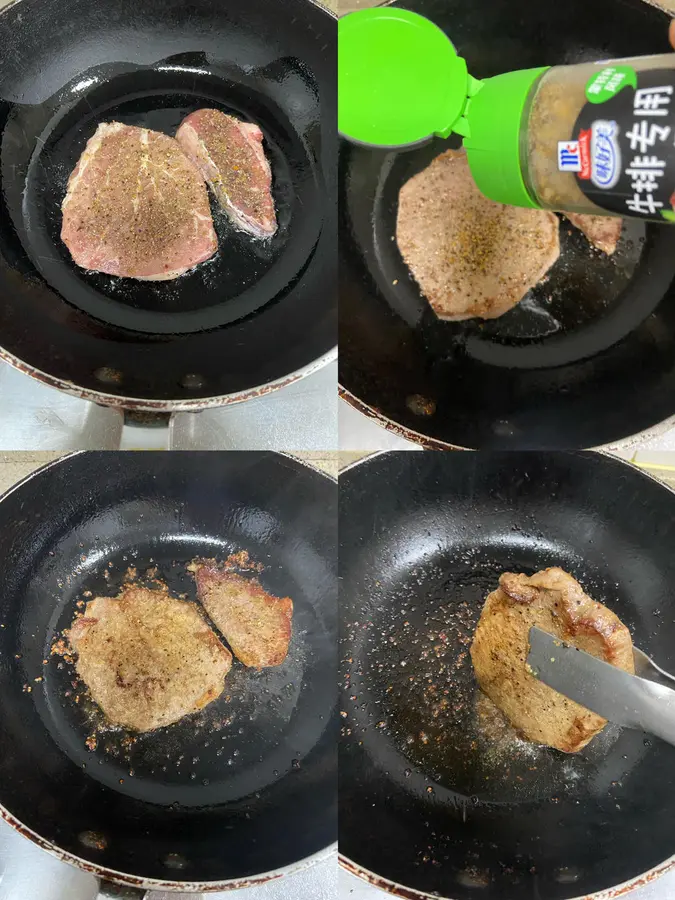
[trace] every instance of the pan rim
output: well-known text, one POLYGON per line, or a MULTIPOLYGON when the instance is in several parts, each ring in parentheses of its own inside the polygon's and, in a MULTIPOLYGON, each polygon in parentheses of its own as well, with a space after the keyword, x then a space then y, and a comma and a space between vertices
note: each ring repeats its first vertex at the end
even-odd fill
POLYGON ((475 448, 465 447, 461 445, 457 445, 434 438, 403 425, 388 417, 375 407, 360 399, 340 382, 338 382, 338 392, 340 397, 358 412, 389 432, 419 445, 424 449, 430 450, 463 451, 474 452, 475 448))
POLYGON ((19 371, 40 382, 77 398, 106 406, 127 410, 151 412, 194 412, 206 409, 219 408, 259 398, 277 391, 319 371, 339 357, 337 344, 330 350, 303 366, 275 380, 232 393, 210 397, 201 397, 185 400, 178 399, 150 400, 118 394, 111 394, 91 388, 84 388, 72 382, 52 375, 22 360, 0 346, 0 359, 19 371))
MULTIPOLYGON (((331 349, 303 366, 272 381, 250 387, 244 390, 216 396, 189 400, 150 400, 118 394, 111 394, 91 388, 84 388, 70 381, 53 376, 26 362, 0 346, 0 358, 16 369, 45 384, 72 396, 107 406, 137 411, 158 412, 189 412, 222 407, 259 398, 283 388, 317 372, 338 358, 337 341, 331 349)), ((336 22, 339 15, 319 0, 303 0, 336 22)), ((19 4, 22 0, 12 0, 0 10, 0 16, 19 4)))
MULTIPOLYGON (((340 382, 338 382, 338 395, 354 409, 387 431, 419 445, 425 449, 452 451, 487 452, 492 451, 479 448, 467 447, 434 438, 401 424, 385 415, 379 410, 359 398, 340 382)), ((641 431, 612 442, 587 448, 580 447, 575 449, 602 452, 613 449, 630 449, 647 440, 652 440, 662 436, 670 430, 675 429, 675 413, 660 422, 641 431)), ((525 452, 526 448, 514 448, 510 450, 504 448, 502 452, 525 452)), ((544 449, 529 452, 556 452, 552 447, 549 451, 544 449)))
MULTIPOLYGON (((353 860, 343 853, 338 852, 338 863, 341 868, 363 881, 389 893, 407 900, 454 900, 449 896, 443 896, 408 887, 371 871, 353 860)), ((594 893, 573 897, 568 900, 614 900, 649 884, 675 868, 675 853, 657 865, 629 880, 594 893)), ((563 452, 573 455, 577 455, 584 452, 616 462, 644 477, 669 493, 675 496, 675 488, 657 477, 631 460, 616 456, 607 448, 597 448, 585 451, 533 451, 539 454, 563 452)), ((383 449, 376 451, 350 463, 341 470, 340 476, 380 456, 412 452, 383 449)), ((505 454, 510 451, 483 451, 505 454)))
POLYGON ((78 450, 67 452, 60 456, 45 463, 23 477, 0 494, 0 503, 6 499, 18 489, 30 481, 39 474, 67 460, 87 453, 97 451, 78 450))
MULTIPOLYGON (((322 11, 326 13, 332 18, 336 20, 338 19, 338 15, 331 9, 319 0, 307 0, 305 1, 318 8, 322 11)), ((3 13, 9 9, 17 5, 22 0, 11 0, 7 4, 0 12, 3 13)), ((388 5, 394 2, 394 0, 387 0, 381 5, 388 5)))
MULTIPOLYGON (((671 494, 675 494, 675 487, 657 477, 648 469, 631 460, 615 455, 613 445, 604 447, 573 450, 535 450, 531 451, 523 450, 501 450, 467 451, 473 453, 479 453, 495 455, 522 454, 535 454, 539 455, 554 454, 578 455, 585 454, 602 457, 621 464, 647 478, 671 494)), ((340 471, 340 476, 349 471, 380 456, 414 452, 407 450, 398 450, 385 448, 373 451, 364 451, 365 455, 343 467, 340 471)))
MULTIPOLYGON (((338 484, 338 478, 329 472, 317 468, 307 459, 303 459, 295 456, 293 452, 287 451, 258 451, 261 452, 268 452, 280 456, 286 457, 318 474, 323 476, 328 480, 332 482, 336 485, 338 484)), ((230 451, 221 451, 225 453, 230 451)), ((231 451, 235 453, 240 451, 231 451)))
MULTIPOLYGON (((338 853, 338 862, 340 867, 361 880, 393 895, 409 900, 454 900, 448 895, 432 894, 405 886, 377 874, 356 863, 344 854, 338 853)), ((646 872, 618 885, 590 894, 579 895, 568 900, 614 900, 629 893, 638 888, 646 886, 670 871, 675 867, 675 854, 646 872)))
MULTIPOLYGON (((107 451, 91 449, 69 451, 47 462, 33 470, 0 494, 0 503, 11 495, 14 491, 49 469, 76 457, 92 453, 121 452, 125 453, 129 451, 107 451)), ((287 458, 337 485, 339 479, 323 469, 317 468, 307 460, 299 458, 289 451, 260 450, 258 451, 246 451, 274 456, 287 458)), ((232 450, 210 451, 193 451, 191 452, 214 453, 239 453, 240 451, 232 450)), ((158 450, 148 452, 165 453, 180 453, 186 451, 166 451, 158 450)), ((378 451, 378 453, 389 451, 378 451)))
POLYGON ((238 878, 219 881, 194 882, 153 879, 122 872, 86 860, 60 848, 43 838, 25 825, 0 804, 0 817, 18 833, 60 861, 93 875, 120 885, 153 890, 178 890, 199 893, 235 890, 260 885, 301 871, 329 858, 337 849, 337 841, 320 850, 284 867, 244 878, 238 878))
POLYGON ((396 452, 408 452, 406 451, 398 451, 387 449, 380 449, 373 451, 364 451, 365 455, 356 460, 355 460, 341 468, 339 473, 340 477, 344 474, 362 464, 369 461, 373 458, 396 452))
MULTIPOLYGON (((99 877, 125 886, 156 890, 175 890, 199 893, 235 890, 259 885, 295 874, 329 858, 337 853, 338 844, 336 840, 321 849, 286 866, 244 878, 229 879, 222 881, 190 882, 150 879, 119 871, 86 860, 57 846, 29 828, 0 803, 0 818, 18 833, 60 861, 99 877)), ((94 452, 105 451, 75 450, 58 457, 37 468, 19 480, 0 495, 0 503, 30 481, 48 470, 72 459, 94 452)), ((257 451, 261 454, 286 458, 337 485, 338 479, 331 474, 288 452, 276 451, 257 451)), ((219 451, 223 453, 237 453, 237 451, 219 451)))
POLYGON ((337 13, 335 12, 329 7, 319 0, 308 0, 311 4, 317 7, 323 11, 329 14, 331 18, 337 21, 339 17, 337 13))

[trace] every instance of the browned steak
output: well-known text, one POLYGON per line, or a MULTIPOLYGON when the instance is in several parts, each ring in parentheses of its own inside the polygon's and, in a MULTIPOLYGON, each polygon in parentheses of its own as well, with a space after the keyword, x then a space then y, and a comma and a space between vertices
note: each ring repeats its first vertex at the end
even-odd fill
POLYGON ((217 564, 206 561, 190 566, 196 577, 197 595, 210 617, 223 634, 237 659, 247 666, 259 668, 280 665, 286 657, 291 636, 291 624, 293 604, 290 598, 277 598, 267 593, 255 579, 247 578, 220 568, 217 564))
POLYGON ((271 192, 271 170, 262 145, 263 135, 259 127, 213 109, 201 109, 191 114, 183 121, 176 134, 176 139, 187 155, 201 171, 222 207, 236 227, 259 237, 268 237, 275 233, 277 226, 274 204, 271 192))
POLYGON ((130 585, 125 587, 117 598, 98 597, 88 603, 83 617, 76 619, 68 634, 70 644, 77 655, 76 670, 110 722, 141 732, 168 725, 202 708, 220 696, 224 688, 224 679, 232 664, 231 654, 219 641, 194 604, 172 598, 166 591, 130 585))
POLYGON ((557 566, 539 572, 529 577, 523 574, 505 573, 500 576, 499 586, 486 600, 471 646, 471 656, 478 683, 485 694, 502 710, 514 727, 531 740, 573 753, 585 746, 606 724, 606 720, 540 682, 531 673, 527 664, 530 627, 535 626, 597 657, 630 673, 634 672, 632 643, 629 631, 613 612, 587 595, 573 577, 557 566))
POLYGON ((213 255, 218 247, 211 215, 207 192, 199 173, 183 153, 174 139, 158 132, 114 122, 101 124, 89 141, 69 180, 67 193, 62 204, 63 218, 61 236, 76 264, 86 269, 138 279, 163 280, 175 278, 213 255))
POLYGON ((612 255, 616 249, 623 225, 623 219, 619 217, 581 214, 569 212, 564 212, 565 217, 584 234, 592 245, 608 255, 612 255))

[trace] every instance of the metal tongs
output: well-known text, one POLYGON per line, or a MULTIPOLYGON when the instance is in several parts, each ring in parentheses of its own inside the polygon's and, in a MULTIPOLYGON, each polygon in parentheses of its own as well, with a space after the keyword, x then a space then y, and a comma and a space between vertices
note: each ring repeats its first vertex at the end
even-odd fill
POLYGON ((630 728, 642 729, 675 746, 675 677, 661 669, 641 650, 633 647, 635 675, 631 675, 575 647, 569 646, 554 636, 533 626, 529 631, 530 649, 527 661, 533 675, 545 684, 611 722, 630 728))

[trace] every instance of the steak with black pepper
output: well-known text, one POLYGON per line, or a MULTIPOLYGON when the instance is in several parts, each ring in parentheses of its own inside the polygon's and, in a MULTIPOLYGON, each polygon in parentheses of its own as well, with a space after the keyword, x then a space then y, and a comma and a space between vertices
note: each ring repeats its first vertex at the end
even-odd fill
POLYGON ((398 247, 421 291, 438 317, 445 320, 462 320, 475 317, 489 319, 499 317, 516 305, 546 274, 559 257, 559 219, 553 213, 542 210, 519 208, 493 202, 480 193, 473 180, 465 153, 450 150, 437 157, 426 169, 411 178, 400 190, 396 231, 398 247))
POLYGON ((186 154, 200 170, 226 214, 237 228, 258 237, 268 237, 274 234, 277 228, 276 214, 271 189, 271 169, 263 148, 263 133, 257 125, 245 122, 214 109, 200 109, 186 117, 176 133, 176 139, 186 154))
POLYGON ((218 246, 205 185, 199 173, 174 139, 155 131, 114 122, 99 125, 86 147, 69 179, 67 193, 62 204, 63 215, 61 236, 76 264, 86 269, 143 280, 166 280, 175 278, 214 255, 218 246))
POLYGON ((215 624, 224 636, 237 659, 248 667, 262 668, 280 665, 287 656, 291 634, 293 604, 290 598, 278 598, 266 592, 257 580, 228 571, 213 561, 202 561, 191 564, 190 569, 195 575, 198 598, 215 624))
POLYGON ((568 212, 564 212, 565 217, 569 220, 571 224, 582 232, 593 246, 608 255, 612 255, 616 249, 623 225, 623 218, 613 216, 591 215, 568 212))

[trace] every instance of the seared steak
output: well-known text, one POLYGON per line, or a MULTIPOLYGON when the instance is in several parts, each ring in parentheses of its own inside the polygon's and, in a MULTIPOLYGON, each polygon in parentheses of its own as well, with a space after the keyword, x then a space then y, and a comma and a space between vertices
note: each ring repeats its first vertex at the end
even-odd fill
POLYGON ((195 574, 198 598, 213 621, 223 634, 237 659, 246 666, 259 668, 280 665, 286 657, 291 636, 291 624, 293 604, 290 598, 278 598, 266 593, 257 580, 245 577, 219 568, 217 564, 206 561, 191 567, 195 574))
POLYGON ((499 317, 517 304, 544 276, 559 257, 559 219, 552 213, 542 210, 518 208, 495 203, 482 195, 475 185, 464 152, 447 151, 406 183, 400 191, 396 233, 399 250, 427 300, 438 317, 446 320, 461 320, 476 317, 487 319, 499 317))
POLYGON ((233 664, 231 655, 214 634, 194 604, 172 598, 167 592, 130 585, 125 587, 117 598, 98 597, 88 603, 84 615, 73 623, 68 635, 71 646, 77 654, 76 670, 111 723, 142 732, 168 725, 202 708, 220 696, 224 687, 224 679, 233 664))
POLYGON ((611 255, 615 252, 623 225, 623 218, 611 216, 592 215, 564 212, 565 216, 573 226, 579 229, 587 238, 592 245, 606 254, 611 255))
POLYGON ((257 125, 245 122, 214 109, 201 109, 186 117, 176 133, 176 139, 186 154, 201 171, 223 209, 237 228, 259 237, 268 237, 275 233, 277 226, 274 204, 271 192, 271 170, 262 145, 263 134, 257 125))
POLYGON ((556 566, 529 576, 504 572, 499 579, 499 588, 487 597, 471 646, 471 658, 480 688, 502 710, 514 727, 530 740, 568 752, 579 751, 607 724, 606 720, 540 682, 528 671, 529 631, 533 625, 591 654, 632 674, 634 670, 631 635, 628 630, 613 612, 587 595, 573 577, 556 566))
POLYGON ((113 122, 101 124, 89 141, 69 180, 67 193, 62 204, 63 218, 61 236, 76 264, 86 269, 138 279, 163 280, 175 278, 213 255, 218 248, 207 193, 199 173, 183 153, 174 139, 157 132, 113 122))

